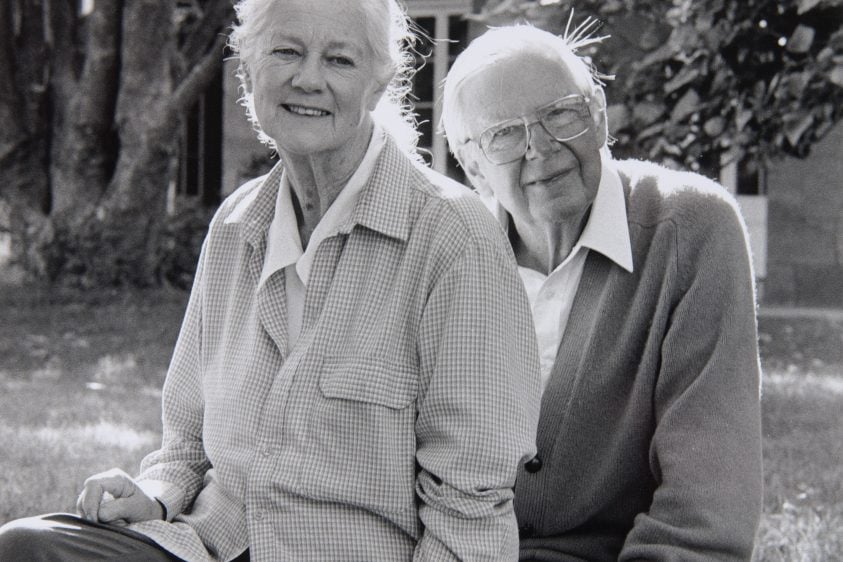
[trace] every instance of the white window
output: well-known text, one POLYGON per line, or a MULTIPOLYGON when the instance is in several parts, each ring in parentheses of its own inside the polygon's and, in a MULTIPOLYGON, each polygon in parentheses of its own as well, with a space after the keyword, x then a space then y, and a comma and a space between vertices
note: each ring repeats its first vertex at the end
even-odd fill
POLYGON ((425 157, 437 171, 447 174, 456 179, 462 180, 463 176, 454 159, 448 154, 446 142, 438 130, 441 113, 441 84, 455 58, 465 47, 467 43, 469 22, 463 16, 471 12, 472 4, 471 0, 408 0, 407 5, 409 14, 417 24, 434 42, 423 41, 416 47, 420 54, 429 55, 424 65, 415 76, 413 89, 415 110, 418 115, 419 127, 422 135, 419 144, 425 157))
POLYGON ((763 298, 763 283, 767 274, 768 200, 766 194, 766 167, 760 158, 748 155, 741 159, 737 159, 727 154, 721 158, 720 183, 735 195, 746 224, 749 235, 754 269, 758 286, 759 297, 763 298))

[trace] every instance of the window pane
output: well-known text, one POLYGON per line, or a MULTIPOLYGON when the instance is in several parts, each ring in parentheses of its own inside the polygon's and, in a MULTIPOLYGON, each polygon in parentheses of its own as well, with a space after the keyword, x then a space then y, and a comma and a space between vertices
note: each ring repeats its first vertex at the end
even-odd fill
POLYGON ((418 122, 418 128, 421 134, 421 138, 419 140, 419 146, 429 149, 432 147, 432 140, 433 126, 432 122, 433 118, 433 108, 418 108, 417 106, 416 110, 418 122))
POLYGON ((449 44, 449 69, 456 57, 465 49, 467 45, 468 22, 464 17, 457 15, 449 17, 448 23, 449 29, 448 36, 451 41, 449 44))
POLYGON ((434 45, 431 38, 435 37, 435 17, 416 18, 415 22, 422 33, 416 45, 415 52, 415 67, 417 71, 414 77, 412 93, 416 101, 429 102, 434 101, 433 55, 434 45))

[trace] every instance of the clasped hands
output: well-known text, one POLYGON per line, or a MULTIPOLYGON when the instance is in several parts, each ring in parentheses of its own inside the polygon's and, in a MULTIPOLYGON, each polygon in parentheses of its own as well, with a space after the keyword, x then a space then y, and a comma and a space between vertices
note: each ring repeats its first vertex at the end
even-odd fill
POLYGON ((122 470, 115 468, 89 477, 84 483, 83 488, 77 500, 76 508, 79 515, 89 521, 119 525, 155 519, 162 520, 164 515, 161 504, 142 489, 132 477, 122 470))

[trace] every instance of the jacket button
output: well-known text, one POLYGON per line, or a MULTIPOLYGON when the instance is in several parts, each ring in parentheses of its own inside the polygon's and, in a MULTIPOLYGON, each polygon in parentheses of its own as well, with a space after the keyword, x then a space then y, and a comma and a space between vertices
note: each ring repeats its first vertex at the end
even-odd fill
POLYGON ((529 473, 535 473, 539 471, 542 467, 543 463, 539 457, 535 456, 526 463, 525 462, 524 469, 529 473))

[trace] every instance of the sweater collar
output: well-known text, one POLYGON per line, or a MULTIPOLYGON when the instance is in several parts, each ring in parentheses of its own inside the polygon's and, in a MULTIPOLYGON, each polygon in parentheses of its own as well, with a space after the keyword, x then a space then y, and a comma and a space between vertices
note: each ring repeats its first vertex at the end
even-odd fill
MULTIPOLYGON (((360 225, 390 237, 405 241, 409 238, 410 226, 408 211, 411 200, 411 188, 418 183, 418 173, 412 161, 398 147, 390 136, 384 132, 381 142, 376 143, 373 168, 358 194, 349 218, 339 222, 338 233, 349 233, 355 225, 360 225)), ((264 243, 275 214, 284 169, 283 162, 279 162, 268 174, 251 181, 258 184, 254 189, 248 189, 225 220, 225 224, 235 224, 240 226, 243 239, 252 246, 257 247, 264 243)))

